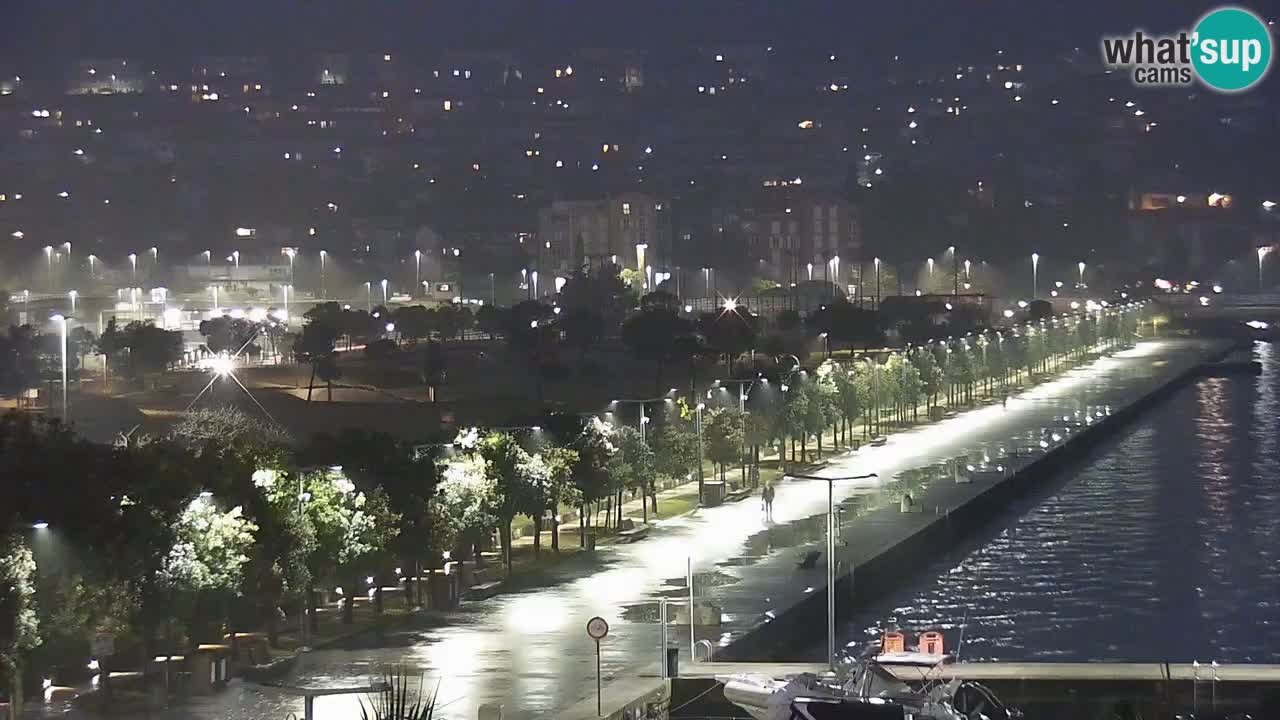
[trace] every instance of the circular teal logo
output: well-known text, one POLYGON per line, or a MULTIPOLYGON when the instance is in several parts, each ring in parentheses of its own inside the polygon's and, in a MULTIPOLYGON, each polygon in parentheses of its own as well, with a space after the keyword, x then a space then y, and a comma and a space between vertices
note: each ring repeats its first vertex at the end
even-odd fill
POLYGON ((1250 11, 1233 6, 1213 10, 1200 19, 1193 31, 1192 63, 1202 82, 1214 89, 1225 92, 1238 92, 1252 87, 1264 77, 1270 65, 1272 54, 1272 39, 1266 23, 1250 11))

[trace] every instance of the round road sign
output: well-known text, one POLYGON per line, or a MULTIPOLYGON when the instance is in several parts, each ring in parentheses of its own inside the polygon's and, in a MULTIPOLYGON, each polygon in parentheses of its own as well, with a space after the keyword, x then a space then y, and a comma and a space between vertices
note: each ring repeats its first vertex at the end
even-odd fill
POLYGON ((588 621, 586 628, 589 636, 594 640, 598 641, 603 638, 608 634, 609 626, 607 622, 601 617, 597 616, 588 621))

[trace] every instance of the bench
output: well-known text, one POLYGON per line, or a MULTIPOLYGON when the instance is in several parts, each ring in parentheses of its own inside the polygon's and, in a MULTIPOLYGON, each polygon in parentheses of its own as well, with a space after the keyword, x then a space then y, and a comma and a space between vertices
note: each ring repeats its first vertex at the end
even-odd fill
POLYGON ((502 583, 498 581, 492 581, 471 586, 465 591, 464 596, 469 600, 483 600, 491 598, 497 595, 501 589, 502 583))
POLYGON ((753 492, 752 488, 747 487, 727 494, 724 499, 724 502, 734 502, 742 500, 750 496, 753 492))
POLYGON ((645 538, 653 526, 645 524, 638 524, 629 529, 623 530, 617 533, 617 542, 625 544, 645 538))
POLYGON ((797 567, 806 570, 813 569, 817 566, 817 562, 822 553, 816 550, 809 550, 797 561, 797 567))

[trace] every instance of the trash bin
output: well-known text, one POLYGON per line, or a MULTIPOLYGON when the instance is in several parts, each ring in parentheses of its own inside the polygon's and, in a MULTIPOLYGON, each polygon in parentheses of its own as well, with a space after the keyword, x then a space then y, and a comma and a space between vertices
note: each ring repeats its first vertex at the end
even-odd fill
POLYGON ((725 497, 726 491, 725 483, 718 481, 708 481, 704 483, 702 503, 706 507, 714 507, 723 503, 725 497))
POLYGON ((670 647, 666 649, 666 677, 671 678, 679 678, 679 649, 670 647))

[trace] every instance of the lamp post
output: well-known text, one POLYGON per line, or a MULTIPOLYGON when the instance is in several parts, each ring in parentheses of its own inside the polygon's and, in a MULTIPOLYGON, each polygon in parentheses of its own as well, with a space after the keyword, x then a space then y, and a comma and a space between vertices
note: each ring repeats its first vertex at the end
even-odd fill
POLYGON ((702 428, 702 414, 705 407, 705 403, 697 403, 695 410, 695 428, 697 436, 698 457, 697 464, 698 492, 699 500, 699 504, 702 503, 704 483, 704 468, 703 470, 704 454, 702 428))
POLYGON ((292 286, 288 284, 282 286, 284 313, 285 321, 287 322, 289 315, 289 295, 292 286))
POLYGON ((219 305, 218 300, 219 287, 215 285, 210 287, 213 299, 213 306, 211 314, 211 317, 217 317, 219 305))
POLYGON ((491 305, 496 306, 496 291, 495 274, 491 271, 489 275, 491 291, 491 305))
POLYGON ((422 253, 421 250, 414 250, 415 268, 415 276, 414 289, 421 285, 420 270, 422 253))
POLYGON ((1261 246, 1257 248, 1258 270, 1258 286, 1259 292, 1262 292, 1264 288, 1263 269, 1263 258, 1269 253, 1271 249, 1269 246, 1261 246))
POLYGON ((934 259, 930 257, 926 260, 927 270, 927 285, 926 294, 931 293, 934 276, 934 259))
POLYGON ((321 283, 321 298, 327 298, 326 283, 326 262, 327 252, 323 249, 319 251, 321 283))
POLYGON ((74 316, 76 309, 76 300, 78 293, 75 289, 68 291, 68 295, 70 302, 70 313, 74 316))
POLYGON ((746 416, 745 401, 757 378, 728 380, 715 380, 715 386, 731 384, 737 384, 739 388, 738 398, 739 402, 739 414, 742 424, 742 429, 740 455, 741 478, 745 486, 746 479, 746 444, 745 440, 746 432, 745 420, 746 416))
POLYGON ((876 309, 878 310, 881 300, 880 268, 881 261, 878 257, 874 257, 873 262, 875 272, 876 294, 876 309))
POLYGON ((131 266, 131 275, 132 285, 136 285, 137 254, 131 252, 128 256, 131 266))
POLYGON ((948 252, 952 255, 953 263, 953 302, 958 301, 959 289, 959 270, 958 257, 955 246, 953 245, 948 247, 948 252))
POLYGON ((385 307, 388 303, 388 280, 384 278, 381 281, 381 285, 383 297, 383 304, 385 307))
POLYGON ((290 279, 290 286, 295 282, 294 266, 294 262, 296 255, 296 249, 291 247, 285 247, 282 251, 287 257, 289 261, 290 279))
POLYGON ((67 407, 68 361, 67 357, 68 347, 68 337, 67 318, 60 314, 54 315, 52 319, 59 324, 60 328, 61 356, 61 378, 62 386, 61 409, 61 417, 64 423, 67 421, 67 407))
POLYGON ((866 474, 840 477, 823 477, 814 475, 792 474, 784 475, 784 480, 790 479, 822 480, 828 482, 827 545, 827 632, 828 664, 831 671, 835 670, 835 564, 834 560, 835 546, 835 518, 833 492, 834 483, 840 481, 850 481, 879 477, 875 472, 866 474))
POLYGON ((53 263, 52 256, 53 250, 52 246, 46 245, 43 249, 46 256, 47 266, 47 276, 48 288, 51 293, 53 290, 53 263))
POLYGON ((1033 269, 1033 289, 1032 298, 1037 300, 1038 294, 1038 263, 1040 256, 1036 251, 1031 254, 1032 267, 1033 269))
POLYGON ((92 254, 87 256, 90 272, 90 278, 91 280, 95 278, 95 266, 97 259, 96 255, 92 254))
POLYGON ((211 250, 207 249, 202 252, 206 261, 206 267, 211 269, 211 250))
POLYGON ((240 254, 238 250, 234 250, 231 256, 233 260, 234 264, 237 269, 240 267, 240 254))
POLYGON ((1080 261, 1077 266, 1078 268, 1078 284, 1080 288, 1084 288, 1084 275, 1086 264, 1084 261, 1080 261))
POLYGON ((371 313, 372 306, 371 305, 371 282, 367 280, 364 284, 366 289, 366 311, 371 313))
POLYGON ((158 266, 158 248, 154 246, 148 249, 151 252, 153 261, 152 268, 153 276, 156 271, 158 266))

